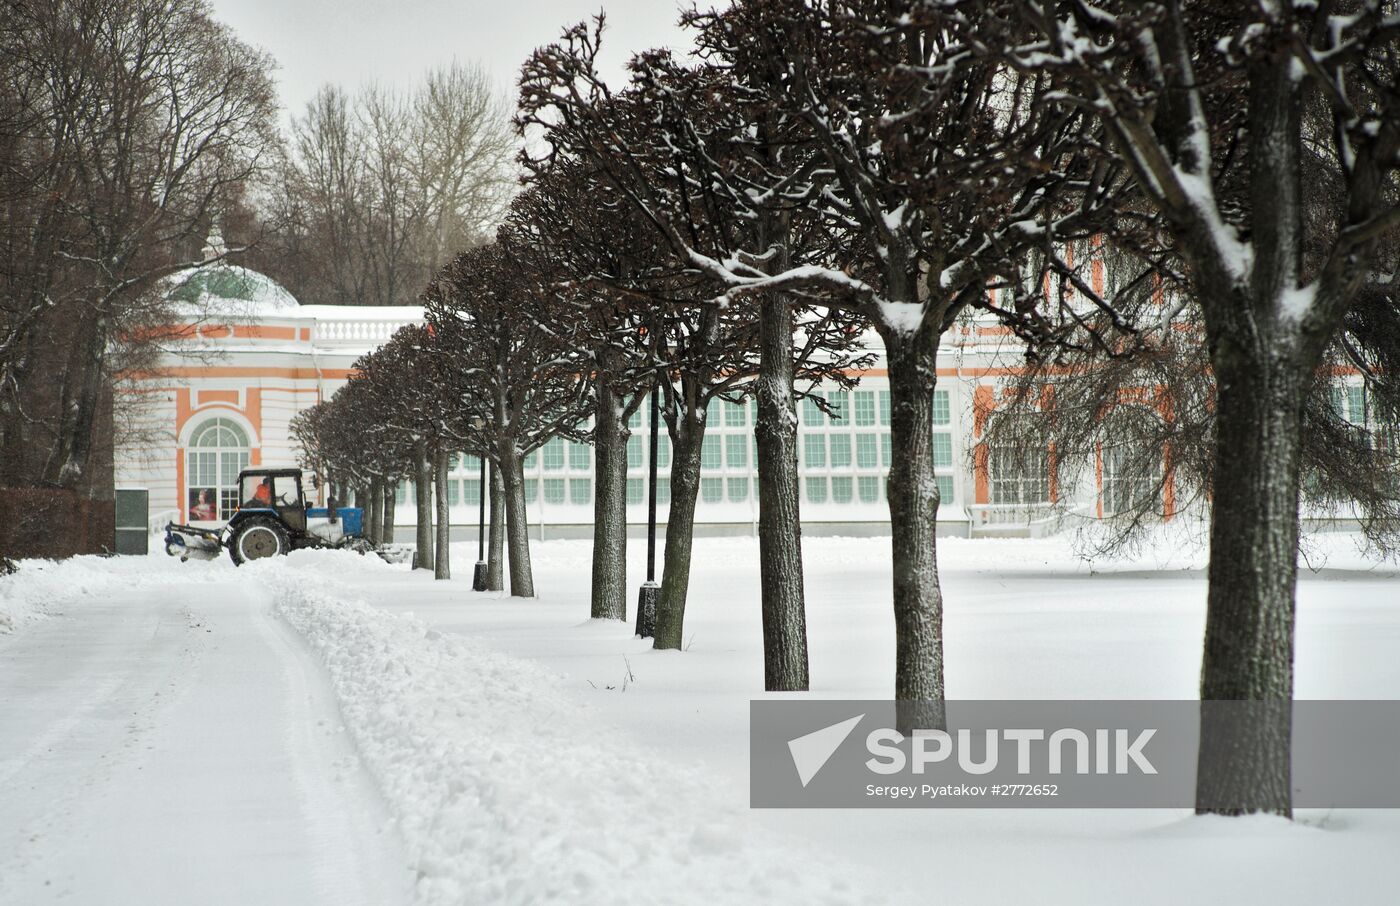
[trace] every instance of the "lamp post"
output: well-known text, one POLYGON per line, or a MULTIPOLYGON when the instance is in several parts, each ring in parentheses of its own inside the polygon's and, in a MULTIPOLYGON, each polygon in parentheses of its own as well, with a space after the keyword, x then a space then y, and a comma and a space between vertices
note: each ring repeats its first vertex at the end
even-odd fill
MULTIPOLYGON (((485 529, 487 489, 487 459, 484 453, 485 445, 481 444, 483 452, 479 457, 479 518, 478 559, 474 567, 473 591, 486 591, 488 587, 488 566, 485 555, 485 546, 486 534, 485 529)), ((482 418, 478 417, 472 422, 479 435, 485 424, 482 418)))
POLYGON ((648 535, 646 580, 639 590, 636 625, 636 634, 643 638, 654 638, 657 600, 659 596, 659 588, 655 579, 657 508, 657 492, 659 428, 659 384, 653 387, 650 404, 650 437, 648 499, 648 535))

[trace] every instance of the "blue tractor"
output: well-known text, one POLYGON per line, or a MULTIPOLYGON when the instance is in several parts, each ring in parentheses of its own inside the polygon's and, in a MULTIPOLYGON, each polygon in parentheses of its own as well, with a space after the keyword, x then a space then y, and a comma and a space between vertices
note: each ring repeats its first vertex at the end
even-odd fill
POLYGON ((363 531, 363 512, 360 508, 331 506, 325 508, 309 507, 305 500, 300 469, 248 469, 239 473, 237 485, 240 504, 223 528, 209 528, 171 523, 166 526, 166 553, 183 559, 213 559, 226 547, 235 564, 285 554, 301 548, 339 548, 367 552, 373 549, 387 560, 396 560, 398 551, 378 550, 365 537, 363 531))

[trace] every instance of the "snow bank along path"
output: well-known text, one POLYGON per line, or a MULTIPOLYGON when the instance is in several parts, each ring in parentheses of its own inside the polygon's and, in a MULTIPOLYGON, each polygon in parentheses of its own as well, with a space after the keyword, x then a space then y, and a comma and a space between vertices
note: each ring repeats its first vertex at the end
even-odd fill
MULTIPOLYGON (((258 563, 247 569, 272 590, 278 612, 302 633, 326 665, 351 734, 394 811, 417 873, 419 902, 438 904, 487 903, 521 904, 794 902, 811 903, 885 902, 891 890, 865 884, 847 867, 813 860, 756 837, 734 808, 718 805, 713 783, 731 783, 684 768, 609 732, 598 717, 545 668, 354 600, 354 591, 330 576, 324 552, 314 561, 293 554, 289 562, 258 563)), ((348 553, 336 564, 339 577, 370 567, 348 553)))
POLYGON ((273 615, 269 596, 226 562, 192 565, 156 558, 79 558, 62 564, 25 563, 18 574, 0 579, 0 611, 26 615, 0 645, 0 903, 283 904, 396 904, 412 899, 411 876, 387 812, 341 727, 336 701, 320 668, 295 633, 273 615))

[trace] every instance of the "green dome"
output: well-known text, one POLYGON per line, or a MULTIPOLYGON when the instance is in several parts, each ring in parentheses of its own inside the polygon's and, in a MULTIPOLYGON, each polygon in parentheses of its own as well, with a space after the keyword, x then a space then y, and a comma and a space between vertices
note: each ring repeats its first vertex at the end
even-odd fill
POLYGON ((249 314, 266 313, 298 308, 298 302, 286 289, 264 274, 241 267, 220 262, 182 271, 171 278, 172 287, 168 294, 171 301, 220 308, 232 307, 245 311, 249 314))

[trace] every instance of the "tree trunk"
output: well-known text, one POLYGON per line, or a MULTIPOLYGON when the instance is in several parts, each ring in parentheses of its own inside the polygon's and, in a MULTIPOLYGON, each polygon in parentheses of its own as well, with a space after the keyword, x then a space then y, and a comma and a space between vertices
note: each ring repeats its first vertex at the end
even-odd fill
POLYGON ((927 328, 914 334, 882 330, 887 353, 891 399, 892 460, 887 495, 891 518, 892 546, 893 600, 896 630, 896 701, 907 703, 900 713, 900 730, 941 727, 944 690, 942 628, 942 602, 936 559, 936 513, 940 499, 932 459, 932 415, 936 375, 937 335, 927 328))
POLYGON ((364 522, 366 537, 372 544, 379 545, 382 539, 383 479, 374 476, 370 481, 367 496, 367 504, 364 516, 364 522))
POLYGON ((763 298, 760 314, 761 351, 755 432, 757 449, 761 599, 764 644, 765 686, 766 691, 804 691, 809 688, 797 455, 798 434, 793 392, 793 313, 786 299, 781 297, 763 298))
POLYGON ((92 445, 94 424, 101 399, 108 343, 109 319, 104 302, 88 328, 81 332, 65 378, 63 403, 58 432, 45 473, 46 482, 69 490, 81 490, 80 484, 86 476, 92 445), (71 393, 68 388, 76 383, 77 393, 71 393))
POLYGON ((1307 371, 1292 361, 1292 356, 1246 353, 1237 347, 1227 354, 1214 354, 1217 383, 1217 432, 1214 465, 1209 581, 1201 692, 1203 710, 1197 779, 1197 811, 1230 814, 1263 811, 1291 815, 1290 708, 1292 697, 1301 425, 1307 371), (1265 702, 1247 715, 1236 706, 1212 710, 1209 701, 1265 702))
POLYGON ((503 576, 504 544, 505 538, 505 486, 500 467, 492 462, 489 468, 489 516, 487 589, 491 591, 500 591, 504 589, 503 576))
POLYGON ((508 438, 499 442, 497 461, 503 474, 506 522, 507 545, 509 553, 510 592, 513 597, 534 597, 533 579, 530 558, 527 515, 524 497, 522 459, 516 452, 513 439, 508 438))
POLYGON ((437 526, 434 571, 434 578, 438 580, 446 580, 450 578, 450 518, 447 487, 448 475, 448 455, 446 450, 436 452, 434 461, 436 512, 437 526))
POLYGON ((682 414, 674 440, 670 475, 671 495, 665 535, 664 559, 661 585, 656 607, 654 649, 680 649, 683 644, 683 626, 690 571, 695 510, 699 494, 702 447, 705 427, 703 419, 682 414))
POLYGON ((619 401, 608 385, 604 375, 600 374, 597 384, 595 415, 595 508, 593 532, 591 618, 626 620, 626 550, 627 542, 626 503, 628 430, 620 415, 619 401))
POLYGON ((415 484, 417 569, 430 570, 434 568, 433 548, 432 491, 432 470, 425 447, 421 447, 417 450, 415 484))
POLYGON ((381 543, 389 544, 394 542, 394 531, 396 504, 397 482, 385 481, 383 487, 382 522, 381 543))

